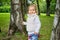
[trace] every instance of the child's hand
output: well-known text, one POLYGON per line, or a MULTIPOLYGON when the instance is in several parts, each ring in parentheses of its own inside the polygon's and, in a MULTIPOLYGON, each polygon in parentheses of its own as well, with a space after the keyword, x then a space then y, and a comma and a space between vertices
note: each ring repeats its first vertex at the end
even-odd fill
POLYGON ((34 32, 34 34, 39 34, 36 32, 34 32))
POLYGON ((22 24, 25 25, 26 25, 26 22, 23 21, 22 24))
POLYGON ((23 25, 24 25, 23 21, 22 24, 23 25))

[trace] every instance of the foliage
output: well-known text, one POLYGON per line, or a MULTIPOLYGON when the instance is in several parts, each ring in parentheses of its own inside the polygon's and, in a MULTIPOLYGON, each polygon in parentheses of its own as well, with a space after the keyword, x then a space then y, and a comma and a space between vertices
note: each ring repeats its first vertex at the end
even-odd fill
POLYGON ((54 13, 55 11, 56 4, 56 0, 52 0, 50 4, 50 13, 54 13))
POLYGON ((46 0, 39 0, 40 10, 41 13, 46 13, 46 0))
POLYGON ((10 0, 0 0, 0 6, 9 5, 10 4, 10 0))
MULTIPOLYGON (((40 17, 39 15, 41 23, 41 28, 40 32, 41 36, 39 39, 40 40, 50 40, 51 30, 52 32, 53 21, 54 15, 52 13, 51 16, 46 16, 46 14, 45 13, 41 13, 40 17)), ((8 13, 0 13, 0 25, 2 32, 0 34, 0 39, 1 39, 6 37, 8 31, 10 18, 10 14, 8 13), (2 19, 1 20, 1 18, 2 18, 2 19)), ((27 36, 21 35, 20 32, 16 32, 14 36, 13 36, 11 40, 20 40, 20 36, 21 38, 22 36, 23 40, 27 40, 27 36)))
MULTIPOLYGON (((46 13, 46 0, 39 0, 40 8, 41 13, 46 13)), ((50 13, 54 13, 55 11, 56 0, 52 0, 50 4, 50 13)))
MULTIPOLYGON (((0 12, 10 12, 10 7, 9 6, 10 6, 10 0, 2 0, 0 1, 0 5, 2 5, 2 8, 0 7, 0 12), (4 6, 8 6, 8 7, 5 8, 4 6), (8 7, 9 7, 9 8, 8 7), (6 9, 6 10, 5 10, 6 9)), ((38 0, 39 2, 40 11, 41 13, 46 13, 46 0, 38 0)), ((52 0, 50 4, 50 13, 54 13, 55 11, 56 0, 52 0)), ((36 4, 36 1, 33 0, 33 3, 35 3, 36 4)))
POLYGON ((2 6, 1 5, 0 10, 1 13, 6 12, 10 12, 10 6, 2 6))

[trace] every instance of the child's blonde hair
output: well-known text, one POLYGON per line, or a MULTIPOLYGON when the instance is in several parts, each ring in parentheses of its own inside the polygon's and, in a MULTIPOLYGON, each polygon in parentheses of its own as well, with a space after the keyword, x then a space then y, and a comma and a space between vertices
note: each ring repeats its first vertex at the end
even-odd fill
POLYGON ((28 11, 29 9, 29 7, 34 7, 37 15, 38 12, 37 9, 37 5, 35 4, 30 4, 28 7, 28 11))

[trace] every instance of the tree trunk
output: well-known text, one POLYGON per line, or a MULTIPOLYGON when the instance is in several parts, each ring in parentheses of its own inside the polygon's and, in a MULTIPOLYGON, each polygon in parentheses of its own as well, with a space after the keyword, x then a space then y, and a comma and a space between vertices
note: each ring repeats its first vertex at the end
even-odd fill
MULTIPOLYGON (((24 18, 21 18, 25 21, 26 21, 25 17, 24 17, 27 12, 27 0, 21 0, 21 7, 22 17, 24 18)), ((26 34, 26 27, 23 27, 23 28, 26 34)))
POLYGON ((39 4, 38 0, 36 0, 38 9, 38 15, 40 15, 40 11, 39 4))
POLYGON ((52 31, 51 40, 60 40, 60 0, 57 0, 56 7, 56 9, 54 21, 54 26, 52 31))
POLYGON ((50 16, 50 4, 51 0, 46 0, 47 7, 45 8, 47 8, 46 15, 49 16, 50 16))
POLYGON ((11 0, 11 9, 10 20, 10 24, 8 34, 8 36, 14 35, 14 34, 16 31, 17 30, 21 31, 20 32, 20 33, 24 33, 23 28, 22 22, 23 20, 21 8, 21 0, 11 0))
POLYGON ((23 16, 23 20, 25 20, 24 16, 27 12, 27 0, 21 0, 21 11, 23 16), (23 1, 24 1, 24 2, 23 3, 23 1))

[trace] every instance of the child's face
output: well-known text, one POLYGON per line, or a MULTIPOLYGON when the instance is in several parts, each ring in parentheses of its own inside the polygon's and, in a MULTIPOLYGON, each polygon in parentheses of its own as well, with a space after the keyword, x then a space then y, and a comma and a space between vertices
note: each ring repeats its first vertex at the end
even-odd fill
POLYGON ((35 14, 36 12, 35 7, 34 6, 30 6, 28 10, 28 13, 31 14, 35 14))

